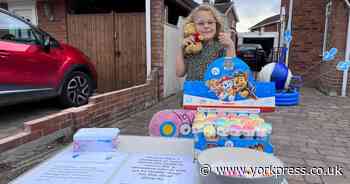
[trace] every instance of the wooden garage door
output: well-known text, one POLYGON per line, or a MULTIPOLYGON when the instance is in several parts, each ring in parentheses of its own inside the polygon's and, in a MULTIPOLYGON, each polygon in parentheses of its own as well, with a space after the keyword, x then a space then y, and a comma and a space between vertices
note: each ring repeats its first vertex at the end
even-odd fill
POLYGON ((146 79, 146 39, 145 22, 145 18, 144 13, 118 13, 115 17, 115 27, 117 36, 116 41, 116 55, 118 62, 116 67, 117 72, 118 86, 119 89, 141 84, 145 83, 146 79))
POLYGON ((116 89, 115 73, 116 65, 115 67, 114 46, 114 39, 113 14, 94 14, 90 15, 68 15, 68 39, 70 44, 83 51, 86 55, 90 57, 94 64, 96 68, 98 75, 98 92, 104 92, 111 91, 116 89))
POLYGON ((144 13, 132 13, 118 14, 112 13, 110 14, 95 14, 73 15, 68 15, 68 39, 70 44, 80 49, 92 59, 96 67, 98 75, 98 93, 106 92, 125 88, 145 83, 146 79, 146 44, 145 21, 145 17, 144 13))

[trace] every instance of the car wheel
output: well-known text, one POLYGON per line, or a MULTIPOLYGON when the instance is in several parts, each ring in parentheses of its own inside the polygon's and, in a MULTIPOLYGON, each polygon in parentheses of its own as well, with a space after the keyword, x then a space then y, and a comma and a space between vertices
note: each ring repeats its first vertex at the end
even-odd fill
POLYGON ((92 93, 92 82, 89 76, 82 72, 76 71, 69 74, 62 87, 62 90, 60 95, 59 98, 61 104, 66 107, 70 107, 74 106, 75 107, 87 104, 88 102, 89 97, 92 93))

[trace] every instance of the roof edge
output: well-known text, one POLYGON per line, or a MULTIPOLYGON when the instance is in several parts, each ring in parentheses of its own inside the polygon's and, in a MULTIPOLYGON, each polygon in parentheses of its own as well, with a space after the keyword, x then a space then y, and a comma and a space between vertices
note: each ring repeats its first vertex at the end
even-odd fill
POLYGON ((258 28, 263 27, 269 25, 276 24, 274 23, 279 23, 280 21, 281 20, 276 20, 278 21, 270 22, 265 24, 254 26, 253 25, 250 29, 249 27, 249 30, 258 28))

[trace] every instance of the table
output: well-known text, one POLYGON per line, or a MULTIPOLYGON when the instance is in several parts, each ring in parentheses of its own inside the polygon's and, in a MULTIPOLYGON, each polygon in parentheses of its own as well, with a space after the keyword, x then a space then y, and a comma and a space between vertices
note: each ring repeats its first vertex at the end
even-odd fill
MULTIPOLYGON (((137 153, 144 154, 155 154, 159 155, 160 154, 169 155, 184 156, 194 158, 194 140, 186 138, 174 138, 158 137, 140 136, 124 135, 120 135, 119 138, 120 141, 119 146, 119 150, 124 153, 129 154, 133 154, 137 153)), ((22 175, 9 183, 12 184, 18 184, 22 183, 25 179, 30 177, 44 167, 49 165, 55 164, 55 159, 61 156, 64 152, 71 151, 73 145, 71 145, 66 148, 51 158, 32 169, 22 175)), ((193 175, 194 177, 194 183, 199 184, 199 172, 194 171, 193 175)), ((115 183, 109 181, 112 181, 108 179, 106 183, 115 183)), ((193 165, 196 166, 196 163, 193 159, 193 165)))

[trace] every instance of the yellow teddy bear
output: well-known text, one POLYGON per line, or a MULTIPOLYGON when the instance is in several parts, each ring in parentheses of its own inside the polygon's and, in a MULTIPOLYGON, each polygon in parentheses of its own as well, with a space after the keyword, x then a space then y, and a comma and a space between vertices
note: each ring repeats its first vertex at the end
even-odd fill
POLYGON ((200 34, 200 33, 196 31, 195 24, 193 23, 187 23, 184 27, 184 38, 186 38, 190 36, 194 36, 195 40, 195 43, 188 44, 184 46, 184 51, 186 55, 196 54, 200 52, 203 47, 201 42, 203 39, 203 38, 200 34))

